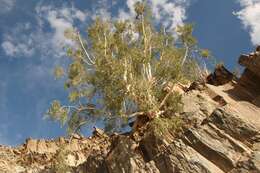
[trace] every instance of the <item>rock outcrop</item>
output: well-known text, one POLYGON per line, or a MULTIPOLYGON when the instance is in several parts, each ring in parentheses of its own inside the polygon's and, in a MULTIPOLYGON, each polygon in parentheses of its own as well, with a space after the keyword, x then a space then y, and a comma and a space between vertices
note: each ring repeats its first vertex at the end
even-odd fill
POLYGON ((241 55, 239 59, 239 63, 246 68, 242 76, 239 81, 239 85, 247 89, 248 93, 247 91, 248 94, 245 96, 248 101, 252 102, 257 105, 260 106, 260 62, 260 45, 256 50, 255 52, 251 53, 248 55, 241 55))
POLYGON ((260 108, 259 104, 260 90, 260 52, 257 51, 249 55, 241 55, 239 62, 246 67, 246 68, 240 79, 235 80, 230 72, 222 66, 217 69, 208 79, 209 83, 203 84, 197 83, 193 83, 190 88, 183 88, 182 95, 183 111, 175 116, 181 119, 185 122, 185 126, 180 131, 176 132, 169 130, 160 135, 150 128, 149 122, 142 127, 137 131, 126 134, 114 134, 109 136, 99 129, 94 129, 93 136, 88 138, 83 137, 75 134, 69 139, 61 137, 55 140, 39 140, 29 139, 22 145, 15 148, 0 146, 0 172, 13 173, 32 173, 36 172, 45 173, 63 172, 92 173, 192 173, 260 173, 260 108))

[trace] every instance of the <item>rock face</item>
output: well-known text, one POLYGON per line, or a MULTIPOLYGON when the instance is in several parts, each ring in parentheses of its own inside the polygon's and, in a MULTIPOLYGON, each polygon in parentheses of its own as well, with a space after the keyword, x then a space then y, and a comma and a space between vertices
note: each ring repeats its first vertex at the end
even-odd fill
POLYGON ((247 89, 248 92, 247 99, 257 105, 260 106, 260 62, 260 48, 258 47, 255 52, 251 53, 248 55, 241 55, 239 59, 239 63, 246 68, 242 76, 239 81, 240 86, 241 86, 247 89))
POLYGON ((223 85, 231 81, 232 81, 233 77, 234 77, 232 73, 227 70, 224 66, 225 65, 219 64, 221 65, 217 65, 214 72, 207 77, 207 82, 208 84, 217 85, 223 85))
POLYGON ((41 140, 29 139, 22 145, 15 148, 0 146, 0 172, 7 173, 61 173, 65 172, 78 173, 195 173, 260 173, 260 108, 259 104, 260 92, 260 78, 260 57, 258 52, 255 53, 241 56, 239 62, 246 67, 245 71, 239 80, 234 82, 232 74, 223 67, 220 68, 208 78, 210 82, 205 84, 196 83, 192 84, 191 87, 182 91, 183 112, 176 115, 185 121, 185 126, 180 133, 176 134, 169 130, 160 135, 150 128, 148 123, 138 131, 128 134, 114 134, 108 137, 101 129, 95 129, 92 137, 87 138, 74 134, 71 139, 66 139, 61 137, 55 140, 41 140))

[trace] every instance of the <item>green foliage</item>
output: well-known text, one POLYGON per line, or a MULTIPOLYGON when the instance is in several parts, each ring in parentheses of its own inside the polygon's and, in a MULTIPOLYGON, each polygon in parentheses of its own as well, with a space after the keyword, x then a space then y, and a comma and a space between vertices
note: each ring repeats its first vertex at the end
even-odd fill
POLYGON ((54 75, 56 78, 57 79, 61 78, 64 74, 64 71, 62 67, 58 66, 57 66, 54 71, 54 75))
POLYGON ((183 105, 181 101, 182 98, 180 94, 176 93, 174 93, 170 95, 166 101, 164 106, 164 110, 166 110, 164 116, 168 117, 172 116, 172 113, 179 112, 181 112, 183 109, 183 105))
POLYGON ((68 173, 72 171, 72 170, 66 163, 67 156, 68 156, 70 152, 63 146, 61 146, 59 150, 57 152, 54 162, 52 166, 52 170, 56 173, 68 173))
POLYGON ((174 134, 179 131, 180 131, 183 126, 183 122, 179 117, 175 117, 167 118, 159 117, 154 119, 150 122, 150 126, 151 130, 153 130, 157 136, 162 136, 166 134, 168 132, 172 134, 174 134))
POLYGON ((193 32, 193 24, 185 24, 187 25, 177 27, 177 32, 179 35, 180 41, 184 44, 189 47, 196 45, 197 41, 193 36, 192 34, 193 32))
POLYGON ((212 57, 211 56, 211 52, 207 49, 202 49, 200 52, 201 57, 206 58, 212 57))
MULTIPOLYGON (((139 2, 134 5, 137 16, 135 21, 127 20, 105 21, 98 17, 87 31, 88 35, 86 39, 82 39, 80 33, 70 30, 66 31, 65 36, 75 42, 76 46, 67 49, 67 54, 71 59, 71 63, 65 71, 60 68, 56 68, 55 75, 59 77, 63 76, 67 79, 65 85, 69 93, 68 99, 71 105, 67 106, 61 106, 60 102, 54 100, 47 114, 54 120, 59 120, 63 125, 67 123, 70 133, 80 130, 81 125, 101 119, 109 125, 118 123, 118 119, 125 119, 133 113, 142 112, 143 114, 151 112, 157 116, 162 112, 165 114, 171 114, 179 110, 180 104, 180 96, 175 95, 172 88, 177 81, 191 80, 191 75, 196 76, 199 72, 199 66, 192 51, 200 52, 196 40, 192 35, 193 29, 193 25, 188 24, 177 28, 178 37, 174 37, 171 32, 166 32, 165 28, 158 31, 156 27, 154 27, 149 8, 143 3, 139 2), (170 89, 165 90, 166 86, 170 89)), ((207 53, 205 50, 201 56, 204 57, 207 53)))
POLYGON ((199 75, 202 73, 200 68, 199 68, 197 63, 195 59, 187 59, 185 64, 184 65, 185 68, 182 69, 182 72, 185 77, 181 81, 184 83, 192 81, 200 80, 201 76, 199 75), (188 66, 187 64, 188 62, 188 66))
POLYGON ((47 113, 47 115, 49 115, 52 120, 56 121, 60 121, 63 126, 67 120, 68 109, 67 108, 63 108, 58 100, 54 100, 51 105, 47 113))
POLYGON ((137 14, 138 15, 142 15, 145 11, 145 7, 144 3, 138 2, 134 5, 135 9, 135 10, 137 14))

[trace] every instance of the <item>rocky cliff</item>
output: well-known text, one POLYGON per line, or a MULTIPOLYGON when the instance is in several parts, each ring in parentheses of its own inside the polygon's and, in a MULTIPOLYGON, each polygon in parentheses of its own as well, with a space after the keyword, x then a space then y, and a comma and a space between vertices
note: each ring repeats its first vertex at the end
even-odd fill
POLYGON ((202 84, 197 82, 188 87, 180 85, 176 86, 176 90, 182 94, 183 110, 180 114, 175 115, 185 122, 185 127, 179 131, 175 132, 168 130, 159 135, 150 127, 149 123, 144 124, 139 130, 133 133, 125 134, 114 134, 109 136, 99 129, 94 129, 92 137, 87 138, 77 135, 73 135, 69 140, 62 137, 54 140, 41 140, 29 139, 22 145, 15 148, 0 146, 0 172, 15 173, 42 173, 65 172, 92 173, 188 173, 256 173, 260 172, 260 50, 248 55, 242 55, 239 60, 240 64, 246 67, 240 79, 234 79, 231 73, 222 66, 218 67, 215 72, 208 77, 207 82, 202 84))

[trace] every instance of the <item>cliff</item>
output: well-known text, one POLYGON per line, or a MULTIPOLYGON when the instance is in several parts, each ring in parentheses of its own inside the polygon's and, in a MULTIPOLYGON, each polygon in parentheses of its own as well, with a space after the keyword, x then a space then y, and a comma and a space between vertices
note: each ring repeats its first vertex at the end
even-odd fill
POLYGON ((222 66, 218 66, 215 72, 208 77, 206 83, 202 83, 194 82, 191 86, 187 87, 180 85, 176 85, 176 90, 182 94, 183 110, 180 114, 176 115, 185 122, 185 126, 182 130, 175 132, 169 130, 165 131, 162 135, 158 135, 149 123, 145 123, 140 129, 133 133, 125 134, 114 134, 109 136, 99 129, 94 129, 92 137, 88 138, 74 134, 71 139, 66 139, 62 137, 54 140, 43 140, 29 139, 22 145, 15 148, 0 146, 0 172, 15 173, 28 173, 39 172, 43 173, 64 172, 93 173, 160 173, 234 173, 256 173, 260 172, 260 51, 258 48, 255 52, 248 55, 241 55, 239 63, 246 67, 240 79, 237 79, 226 69, 222 66))

